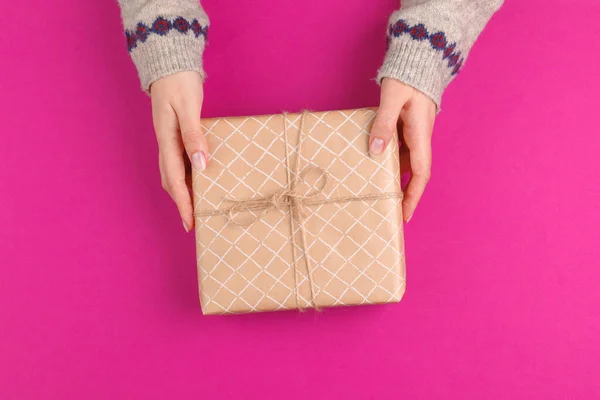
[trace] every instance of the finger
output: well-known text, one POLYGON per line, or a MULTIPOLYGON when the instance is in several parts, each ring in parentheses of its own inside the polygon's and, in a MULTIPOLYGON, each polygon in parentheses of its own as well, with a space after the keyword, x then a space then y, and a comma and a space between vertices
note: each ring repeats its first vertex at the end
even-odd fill
POLYGON ((408 116, 403 126, 403 134, 409 153, 411 176, 405 191, 403 203, 403 214, 406 222, 410 221, 430 179, 431 175, 432 156, 431 141, 431 135, 433 126, 427 114, 417 111, 412 116, 410 108, 407 112, 408 116))
POLYGON ((177 206, 184 228, 187 232, 194 226, 192 201, 190 192, 186 183, 185 153, 184 148, 178 127, 177 117, 173 109, 169 107, 160 108, 154 107, 157 111, 155 114, 155 128, 159 145, 159 163, 163 188, 167 191, 177 206))
POLYGON ((402 109, 410 97, 412 89, 396 80, 387 78, 382 81, 381 92, 380 106, 370 134, 369 147, 370 154, 375 156, 383 153, 390 141, 397 133, 397 123, 402 109))
POLYGON ((168 154, 162 154, 166 185, 165 189, 176 204, 186 232, 188 232, 194 227, 193 210, 192 197, 185 178, 185 169, 183 161, 185 156, 183 152, 173 154, 169 152, 168 154))
POLYGON ((406 146, 402 146, 400 150, 400 175, 401 187, 403 192, 405 191, 409 181, 410 181, 410 169, 411 171, 410 162, 410 154, 407 149, 406 146))
POLYGON ((175 104, 175 111, 178 117, 182 140, 187 154, 193 167, 202 172, 206 167, 208 160, 208 146, 202 130, 200 115, 202 104, 202 93, 190 94, 182 98, 180 102, 175 104))
MULTIPOLYGON (((397 127, 399 135, 400 157, 400 172, 402 177, 406 176, 409 177, 410 175, 410 156, 407 145, 403 145, 404 140, 403 135, 404 130, 403 125, 402 118, 400 118, 397 127)), ((404 188, 408 181, 408 177, 402 187, 404 188)))

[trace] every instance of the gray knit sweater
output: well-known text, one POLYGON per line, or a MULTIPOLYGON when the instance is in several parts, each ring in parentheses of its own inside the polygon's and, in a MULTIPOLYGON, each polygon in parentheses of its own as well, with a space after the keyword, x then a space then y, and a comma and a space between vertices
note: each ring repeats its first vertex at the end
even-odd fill
MULTIPOLYGON (((377 76, 378 82, 387 77, 399 80, 423 92, 436 102, 439 107, 444 90, 462 68, 474 42, 491 17, 502 4, 504 0, 403 0, 400 8, 391 15, 387 32, 388 48, 384 62, 377 76)), ((198 0, 119 0, 129 52, 137 68, 143 89, 148 91, 151 84, 159 78, 181 71, 196 71, 203 74, 202 58, 209 21, 198 0)))

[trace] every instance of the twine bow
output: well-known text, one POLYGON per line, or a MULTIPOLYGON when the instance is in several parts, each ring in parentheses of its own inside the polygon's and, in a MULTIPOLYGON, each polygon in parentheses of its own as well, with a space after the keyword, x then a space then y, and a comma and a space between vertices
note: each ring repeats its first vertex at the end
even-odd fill
POLYGON ((227 211, 228 219, 236 225, 241 227, 248 226, 261 219, 267 214, 275 209, 281 209, 285 207, 291 207, 302 213, 305 207, 311 205, 324 204, 324 201, 310 201, 323 192, 327 185, 329 178, 329 174, 321 168, 315 166, 311 166, 304 169, 300 174, 296 176, 288 186, 266 197, 245 200, 227 199, 224 200, 234 204, 227 211), (299 189, 302 183, 308 183, 306 179, 313 171, 320 173, 318 180, 322 182, 317 188, 306 194, 302 194, 299 189), (259 215, 253 214, 253 218, 244 221, 240 221, 237 216, 245 212, 259 210, 264 210, 259 215))
POLYGON ((299 128, 299 139, 297 149, 298 157, 295 166, 295 175, 292 180, 289 164, 287 114, 283 112, 286 156, 288 185, 275 193, 265 197, 242 200, 228 198, 224 199, 234 205, 224 210, 211 210, 193 214, 197 217, 204 217, 220 215, 226 215, 233 224, 240 227, 247 227, 261 219, 270 212, 274 210, 289 207, 291 218, 291 233, 295 288, 296 306, 301 310, 298 286, 298 259, 294 242, 296 214, 299 224, 311 295, 310 303, 316 310, 320 309, 316 302, 315 287, 312 272, 313 268, 307 250, 304 224, 305 208, 325 204, 344 203, 358 201, 371 201, 385 199, 402 198, 402 192, 391 192, 328 198, 319 200, 315 199, 326 190, 330 174, 322 168, 312 165, 305 168, 299 174, 301 147, 305 134, 303 128, 307 112, 303 111, 299 128), (305 194, 300 192, 301 183, 307 183, 307 177, 314 172, 319 172, 319 177, 316 181, 321 183, 313 190, 305 194), (260 214, 253 213, 253 217, 244 221, 239 219, 240 214, 261 210, 260 214))

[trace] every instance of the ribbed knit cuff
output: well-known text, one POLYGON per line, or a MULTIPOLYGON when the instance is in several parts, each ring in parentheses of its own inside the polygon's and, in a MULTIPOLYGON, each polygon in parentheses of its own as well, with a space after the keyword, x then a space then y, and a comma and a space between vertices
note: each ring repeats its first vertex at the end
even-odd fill
POLYGON ((184 71, 198 71, 204 80, 205 75, 203 70, 202 61, 202 55, 205 44, 204 36, 195 37, 192 31, 183 35, 177 32, 173 32, 163 36, 155 35, 149 36, 144 43, 139 43, 136 47, 131 50, 131 57, 138 71, 142 89, 148 93, 151 84, 162 77, 184 71))
POLYGON ((432 48, 428 41, 417 41, 408 36, 391 39, 383 65, 377 74, 377 81, 380 85, 383 78, 393 78, 413 87, 431 98, 436 104, 439 112, 441 108, 441 97, 446 87, 452 79, 452 69, 448 67, 448 61, 443 59, 443 53, 432 48))

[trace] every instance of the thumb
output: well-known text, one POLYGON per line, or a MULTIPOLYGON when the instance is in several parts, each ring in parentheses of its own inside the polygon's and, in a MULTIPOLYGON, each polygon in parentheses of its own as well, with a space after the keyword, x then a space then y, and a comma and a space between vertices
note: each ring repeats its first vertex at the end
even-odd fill
POLYGON ((387 78, 383 80, 381 87, 381 93, 380 106, 370 134, 369 145, 369 151, 371 155, 380 155, 385 149, 394 135, 397 135, 397 125, 400 114, 405 104, 410 99, 410 92, 401 82, 387 78))
POLYGON ((181 106, 177 112, 182 139, 185 149, 193 167, 202 172, 206 167, 208 160, 208 147, 201 125, 200 114, 201 104, 188 103, 181 106))

